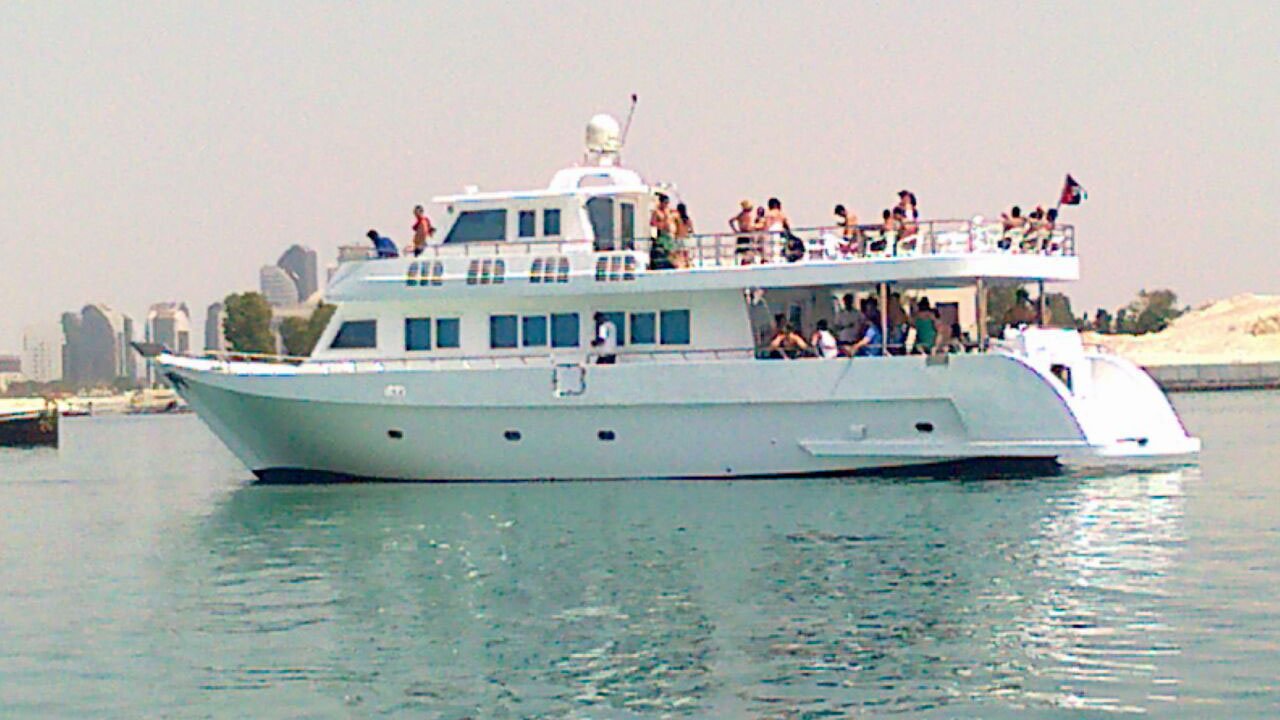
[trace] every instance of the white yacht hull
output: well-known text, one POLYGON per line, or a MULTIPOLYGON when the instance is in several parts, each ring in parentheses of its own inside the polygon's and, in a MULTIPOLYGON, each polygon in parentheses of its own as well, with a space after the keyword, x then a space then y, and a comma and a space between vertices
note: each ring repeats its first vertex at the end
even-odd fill
POLYGON ((1200 443, 1187 435, 1164 396, 1139 369, 1112 371, 1119 358, 1103 358, 1113 387, 1091 398, 1075 397, 1056 379, 1015 355, 992 353, 954 356, 930 364, 921 356, 793 361, 638 362, 586 367, 567 385, 552 365, 482 369, 382 369, 344 372, 161 356, 160 366, 194 410, 259 478, 270 480, 334 480, 453 481, 626 478, 724 478, 842 473, 991 459, 1047 464, 1058 461, 1174 460, 1196 454, 1200 443))

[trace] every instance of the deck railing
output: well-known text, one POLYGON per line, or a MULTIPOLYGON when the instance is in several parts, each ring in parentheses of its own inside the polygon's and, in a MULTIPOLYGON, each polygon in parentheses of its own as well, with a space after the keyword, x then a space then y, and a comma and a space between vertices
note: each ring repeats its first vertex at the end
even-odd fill
MULTIPOLYGON (((848 261, 940 255, 993 254, 1075 256, 1076 250, 1074 226, 1061 224, 1048 231, 1006 230, 1002 223, 968 220, 927 220, 912 224, 902 233, 883 230, 880 225, 864 225, 849 229, 833 226, 797 228, 790 232, 706 233, 672 240, 674 248, 667 258, 674 267, 716 267, 809 261, 848 261)), ((600 252, 634 251, 649 257, 654 241, 648 238, 558 239, 431 244, 425 247, 419 258, 557 255, 588 248, 600 252)), ((364 246, 342 246, 339 251, 339 262, 375 259, 374 249, 364 246)), ((401 252, 409 256, 411 248, 405 247, 401 252)))

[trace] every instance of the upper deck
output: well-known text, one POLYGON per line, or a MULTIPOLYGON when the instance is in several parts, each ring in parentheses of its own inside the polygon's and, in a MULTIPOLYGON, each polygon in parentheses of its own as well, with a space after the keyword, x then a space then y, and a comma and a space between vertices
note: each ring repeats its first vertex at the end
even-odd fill
POLYGON ((960 287, 985 279, 1020 282, 1077 280, 1079 273, 1074 227, 1060 224, 1052 233, 1035 236, 1005 231, 1000 223, 962 220, 921 221, 917 232, 901 238, 872 226, 859 227, 857 244, 843 241, 842 228, 820 227, 795 230, 805 247, 787 259, 787 239, 778 233, 693 235, 680 241, 688 257, 688 268, 652 269, 649 262, 651 240, 631 236, 517 240, 432 244, 419 256, 372 260, 365 248, 343 248, 343 262, 326 295, 332 302, 410 300, 416 298, 618 294, 720 290, 731 288, 764 288, 873 285, 884 282, 915 288, 960 287))

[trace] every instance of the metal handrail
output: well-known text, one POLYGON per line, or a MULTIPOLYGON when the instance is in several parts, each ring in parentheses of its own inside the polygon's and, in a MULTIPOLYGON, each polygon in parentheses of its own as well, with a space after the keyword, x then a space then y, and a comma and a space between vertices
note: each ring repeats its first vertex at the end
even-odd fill
MULTIPOLYGON (((1001 222, 975 222, 967 219, 921 220, 907 225, 911 232, 903 234, 884 230, 880 225, 866 224, 847 228, 839 226, 812 226, 783 231, 701 233, 671 240, 681 258, 673 258, 677 267, 718 267, 809 260, 846 261, 941 255, 993 253, 1071 257, 1076 255, 1075 227, 1059 223, 1050 232, 1006 230, 1001 222)), ((655 240, 648 238, 561 238, 511 241, 490 241, 427 245, 419 256, 404 251, 400 256, 431 259, 451 257, 497 257, 513 255, 560 254, 590 246, 595 253, 633 252, 639 255, 649 255, 655 240)), ((340 250, 341 261, 375 259, 372 247, 344 246, 340 250)))

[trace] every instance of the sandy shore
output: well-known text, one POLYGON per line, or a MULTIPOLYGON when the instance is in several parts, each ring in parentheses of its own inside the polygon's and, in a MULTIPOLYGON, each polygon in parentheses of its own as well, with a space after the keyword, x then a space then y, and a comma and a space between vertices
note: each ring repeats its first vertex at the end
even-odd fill
POLYGON ((1280 295, 1241 294, 1206 306, 1183 315, 1162 332, 1138 336, 1085 333, 1085 342, 1102 345, 1142 366, 1221 364, 1280 362, 1280 295))

